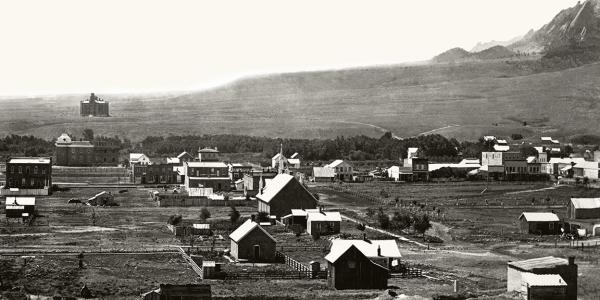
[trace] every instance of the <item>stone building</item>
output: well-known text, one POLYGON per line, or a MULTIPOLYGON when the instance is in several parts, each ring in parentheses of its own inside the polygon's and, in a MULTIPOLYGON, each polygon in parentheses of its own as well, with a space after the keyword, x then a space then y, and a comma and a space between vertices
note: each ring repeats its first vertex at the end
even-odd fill
POLYGON ((89 99, 82 100, 80 103, 80 115, 83 116, 105 117, 109 117, 109 102, 105 101, 105 100, 98 97, 93 93, 91 93, 89 99))
POLYGON ((98 139, 91 142, 89 141, 75 141, 70 138, 68 134, 64 133, 55 141, 56 166, 115 166, 119 164, 119 146, 109 140, 98 139))

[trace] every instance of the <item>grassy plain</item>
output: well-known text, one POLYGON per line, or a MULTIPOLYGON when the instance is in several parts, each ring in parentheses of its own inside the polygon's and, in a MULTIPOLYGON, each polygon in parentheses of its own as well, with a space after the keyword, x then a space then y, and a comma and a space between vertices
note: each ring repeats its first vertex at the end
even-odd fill
POLYGON ((600 128, 596 118, 600 111, 596 100, 598 92, 596 79, 600 73, 599 64, 553 72, 535 73, 530 60, 511 59, 459 64, 405 65, 316 72, 281 74, 259 77, 244 78, 227 85, 207 91, 158 95, 100 95, 111 102, 111 118, 83 118, 79 116, 79 101, 88 95, 69 95, 20 99, 16 98, 0 100, 4 112, 0 117, 0 134, 31 134, 51 140, 66 131, 79 134, 83 128, 91 128, 98 134, 126 137, 136 140, 148 135, 191 134, 221 134, 226 133, 278 137, 326 138, 362 134, 379 137, 387 129, 399 136, 410 136, 425 132, 437 133, 461 139, 476 139, 484 134, 506 136, 518 132, 527 137, 546 135, 561 138, 584 133, 596 133, 600 128))

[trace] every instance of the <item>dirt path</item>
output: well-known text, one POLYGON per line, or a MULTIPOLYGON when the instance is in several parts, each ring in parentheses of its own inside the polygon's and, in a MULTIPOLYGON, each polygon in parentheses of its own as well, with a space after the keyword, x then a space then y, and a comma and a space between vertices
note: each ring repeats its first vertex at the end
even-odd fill
POLYGON ((552 186, 550 187, 549 187, 538 189, 525 190, 521 191, 509 192, 505 193, 505 195, 511 195, 525 193, 535 192, 547 190, 552 190, 556 189, 561 186, 552 186))

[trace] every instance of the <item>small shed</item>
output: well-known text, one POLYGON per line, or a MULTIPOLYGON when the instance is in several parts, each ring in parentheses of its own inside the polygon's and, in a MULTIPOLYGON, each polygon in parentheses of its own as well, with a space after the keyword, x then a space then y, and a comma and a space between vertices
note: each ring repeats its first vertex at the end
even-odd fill
POLYGON ((327 235, 340 233, 341 221, 342 221, 340 212, 325 212, 320 209, 315 212, 309 212, 307 217, 306 226, 307 233, 312 235, 314 234, 323 235, 327 235))
POLYGON ((387 283, 389 276, 389 269, 381 265, 374 262, 370 259, 356 246, 352 244, 348 244, 343 248, 339 248, 331 251, 325 258, 328 263, 328 284, 331 288, 340 289, 386 289, 387 283))
POLYGON ((559 274, 543 274, 523 273, 522 278, 521 295, 524 299, 533 300, 562 300, 566 299, 567 291, 567 284, 559 274))
POLYGON ((231 246, 231 256, 237 260, 244 259, 256 262, 269 262, 275 260, 276 244, 276 240, 264 229, 257 223, 249 219, 248 219, 234 231, 230 234, 231 246))
POLYGON ((307 217, 309 212, 317 212, 320 210, 316 209, 291 209, 291 213, 281 218, 282 223, 289 226, 300 226, 304 229, 306 229, 307 223, 307 217))
POLYGON ((560 221, 559 217, 555 214, 550 212, 523 212, 519 218, 520 229, 522 233, 541 234, 555 234, 559 233, 560 229, 560 221))
POLYGON ((24 216, 23 214, 27 214, 27 216, 32 216, 35 211, 35 204, 36 200, 35 197, 15 197, 8 196, 6 199, 6 218, 20 218, 24 216))
POLYGON ((208 235, 206 236, 212 235, 212 231, 210 228, 210 224, 193 224, 192 227, 191 233, 194 235, 208 235))
MULTIPOLYGON (((507 267, 507 292, 522 292, 523 286, 527 284, 529 274, 543 275, 558 274, 566 284, 566 296, 560 299, 577 300, 578 267, 572 256, 567 259, 550 256, 518 261, 508 262, 507 267)), ((538 280, 542 277, 538 277, 531 280, 538 280)), ((539 299, 548 299, 546 298, 536 298, 539 299)))
POLYGON ((366 239, 358 240, 334 239, 331 244, 330 254, 335 253, 339 255, 353 244, 356 247, 366 256, 373 261, 389 269, 393 264, 394 261, 398 262, 401 258, 400 251, 395 240, 371 240, 364 238, 366 239))
POLYGON ((104 191, 103 191, 88 199, 87 203, 90 205, 95 206, 114 206, 118 204, 114 201, 114 195, 112 195, 112 193, 104 191))
POLYGON ((333 168, 325 167, 313 167, 313 177, 315 182, 330 182, 334 181, 335 176, 335 172, 333 168))

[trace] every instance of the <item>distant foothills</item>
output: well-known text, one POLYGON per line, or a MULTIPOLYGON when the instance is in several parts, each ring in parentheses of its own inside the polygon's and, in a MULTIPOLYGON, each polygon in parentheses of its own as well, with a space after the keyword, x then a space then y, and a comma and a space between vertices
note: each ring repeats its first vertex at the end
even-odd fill
MULTIPOLYGON (((379 139, 365 136, 339 137, 332 139, 284 139, 237 135, 165 136, 149 136, 138 142, 118 137, 94 136, 92 129, 84 129, 82 137, 69 134, 74 141, 89 141, 94 144, 100 143, 115 145, 119 150, 120 163, 126 164, 129 153, 137 152, 146 154, 152 157, 175 156, 184 151, 195 151, 202 147, 217 147, 221 153, 260 153, 259 159, 269 159, 283 148, 285 156, 298 152, 303 154, 303 159, 310 161, 323 161, 341 158, 355 161, 376 160, 397 160, 405 157, 409 147, 419 147, 420 157, 425 157, 434 162, 455 162, 465 158, 480 158, 483 151, 494 151, 494 145, 482 137, 476 141, 459 141, 436 134, 419 136, 405 139, 394 138, 390 132, 383 134, 379 139)), ((10 135, 0 139, 0 156, 2 160, 9 156, 54 156, 56 138, 46 140, 31 136, 10 135)), ((575 147, 567 143, 562 155, 568 156, 575 151, 597 150, 600 138, 595 136, 580 136, 576 141, 575 147)), ((535 149, 518 134, 514 134, 509 138, 505 138, 513 145, 520 145, 516 149, 526 156, 536 154, 535 149)))

